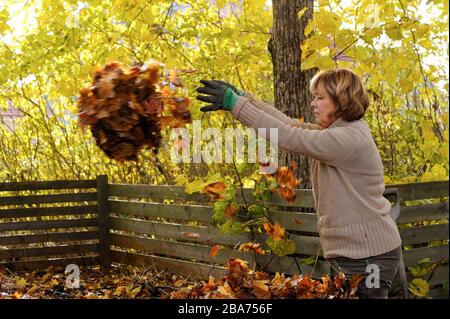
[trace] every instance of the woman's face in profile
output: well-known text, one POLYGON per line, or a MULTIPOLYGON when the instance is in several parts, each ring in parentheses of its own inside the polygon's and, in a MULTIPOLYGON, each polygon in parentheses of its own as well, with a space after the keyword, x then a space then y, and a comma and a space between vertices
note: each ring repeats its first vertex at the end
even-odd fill
POLYGON ((334 110, 334 105, 330 97, 326 91, 322 86, 323 85, 318 85, 315 91, 314 98, 311 104, 311 106, 315 115, 316 121, 317 124, 325 128, 329 127, 335 120, 331 115, 334 110))

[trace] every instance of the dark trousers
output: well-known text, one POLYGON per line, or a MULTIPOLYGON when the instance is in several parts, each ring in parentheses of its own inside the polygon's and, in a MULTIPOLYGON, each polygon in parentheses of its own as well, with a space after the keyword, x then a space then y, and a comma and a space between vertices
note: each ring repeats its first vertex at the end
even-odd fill
POLYGON ((330 259, 332 270, 333 277, 336 273, 336 271, 343 272, 347 278, 351 278, 353 275, 360 274, 365 278, 360 282, 356 295, 361 299, 388 299, 388 291, 392 284, 392 282, 397 273, 401 256, 401 247, 400 247, 392 251, 379 255, 361 259, 352 259, 344 257, 338 257, 330 259))

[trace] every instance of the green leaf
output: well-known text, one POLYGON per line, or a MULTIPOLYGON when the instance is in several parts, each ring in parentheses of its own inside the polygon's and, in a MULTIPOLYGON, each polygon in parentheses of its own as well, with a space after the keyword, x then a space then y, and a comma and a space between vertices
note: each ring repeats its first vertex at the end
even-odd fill
POLYGON ((271 252, 275 255, 280 257, 295 253, 296 248, 296 243, 292 240, 288 239, 274 240, 273 236, 270 236, 266 241, 267 244, 271 250, 271 252))
POLYGON ((200 192, 204 187, 204 182, 202 178, 195 177, 194 181, 193 181, 186 184, 185 192, 188 194, 192 194, 196 192, 200 192))
POLYGON ((422 277, 428 274, 431 270, 433 266, 433 264, 430 264, 430 258, 425 258, 421 260, 414 265, 413 266, 409 266, 408 269, 414 277, 422 277))
POLYGON ((268 201, 271 199, 272 195, 272 191, 268 189, 269 186, 267 182, 263 180, 255 185, 255 189, 253 193, 252 194, 255 198, 256 200, 263 201, 268 201))
POLYGON ((313 256, 310 257, 302 259, 300 259, 299 264, 302 265, 307 265, 314 264, 316 262, 316 258, 313 256))
POLYGON ((219 200, 214 203, 213 209, 213 213, 212 217, 213 221, 217 224, 222 224, 228 221, 228 219, 225 214, 225 211, 230 202, 231 201, 223 200, 219 200))
POLYGON ((235 234, 235 235, 239 234, 243 232, 243 227, 242 223, 238 222, 234 222, 231 226, 230 230, 231 234, 235 234))
POLYGON ((429 290, 429 283, 424 280, 420 278, 415 278, 417 279, 413 279, 409 284, 409 288, 408 286, 410 292, 419 297, 424 297, 428 294, 429 290))
POLYGON ((185 185, 188 181, 187 177, 185 175, 181 174, 182 175, 178 175, 175 177, 175 181, 176 185, 181 186, 181 185, 185 185))
POLYGON ((267 208, 261 205, 260 205, 255 204, 248 207, 248 211, 251 218, 257 218, 262 216, 267 212, 267 208))

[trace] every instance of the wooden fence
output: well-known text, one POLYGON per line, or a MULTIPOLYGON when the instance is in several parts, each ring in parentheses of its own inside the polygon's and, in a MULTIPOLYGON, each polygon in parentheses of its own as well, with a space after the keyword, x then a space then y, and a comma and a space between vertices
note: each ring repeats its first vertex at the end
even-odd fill
POLYGON ((71 263, 82 265, 101 264, 108 267, 110 263, 109 257, 108 198, 106 176, 99 176, 97 180, 12 182, 8 183, 0 183, 0 225, 0 264, 15 270, 32 270, 47 267, 53 265, 67 265, 71 263))
MULTIPOLYGON (((261 233, 233 235, 223 235, 212 223, 212 210, 208 196, 197 194, 189 195, 184 192, 184 187, 147 185, 109 184, 103 176, 94 181, 7 183, 0 184, 0 192, 25 190, 73 189, 77 193, 69 194, 33 195, 0 197, 0 206, 10 206, 0 211, 0 263, 18 268, 33 268, 53 263, 98 263, 107 266, 112 262, 136 265, 150 265, 176 273, 205 279, 210 274, 217 278, 224 274, 226 261, 230 258, 246 259, 251 265, 269 272, 280 272, 288 274, 311 273, 316 277, 330 272, 329 264, 321 256, 320 243, 316 227, 316 214, 301 211, 313 207, 313 199, 311 190, 297 190, 297 199, 291 205, 275 194, 271 202, 271 217, 288 230, 297 247, 295 256, 278 257, 270 255, 256 256, 252 253, 237 250, 238 245, 252 240, 264 243, 266 235, 261 233), (210 248, 216 244, 224 246, 214 258, 209 255, 210 248), (316 264, 303 264, 303 260, 312 256, 317 257, 316 264), (82 204, 53 207, 55 203, 77 202, 82 204), (295 211, 279 211, 282 206, 295 207, 295 211), (26 234, 1 234, 26 229, 26 234), (52 203, 52 207, 39 207, 43 203, 52 203), (97 189, 91 192, 79 191, 87 188, 97 189), (64 232, 47 231, 51 229, 64 229, 64 232), (30 247, 39 242, 43 247, 30 247), (24 221, 25 217, 39 220, 24 221), (40 256, 38 264, 33 260, 40 256), (18 204, 28 208, 17 208, 18 204), (49 256, 60 255, 56 258, 49 256)), ((424 258, 430 258, 430 262, 439 262, 439 266, 431 274, 431 278, 426 278, 433 288, 430 292, 431 297, 448 297, 448 218, 449 214, 448 197, 448 181, 388 186, 398 189, 401 200, 401 211, 398 222, 404 248, 403 252, 406 269, 424 258)), ((251 188, 243 191, 247 203, 252 204, 251 188)), ((238 191, 238 201, 242 201, 242 196, 238 191)), ((408 272, 408 278, 412 280, 412 274, 408 272)))

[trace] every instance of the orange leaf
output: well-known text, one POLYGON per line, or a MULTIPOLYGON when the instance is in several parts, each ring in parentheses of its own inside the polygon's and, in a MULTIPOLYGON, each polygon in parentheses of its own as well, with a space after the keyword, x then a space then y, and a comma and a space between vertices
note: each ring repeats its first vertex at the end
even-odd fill
POLYGON ((224 213, 227 218, 231 219, 235 217, 237 210, 238 212, 238 207, 232 203, 230 203, 227 207, 224 213))
POLYGON ((274 225, 273 237, 274 235, 274 240, 280 240, 284 238, 285 234, 285 229, 280 226, 278 222, 274 225))
POLYGON ((295 202, 296 194, 294 190, 290 188, 284 187, 282 187, 278 189, 278 193, 285 199, 289 202, 287 203, 293 203, 295 202))
POLYGON ((259 243, 249 242, 241 245, 240 244, 239 250, 242 251, 249 252, 247 251, 252 251, 259 255, 263 255, 265 253, 263 249, 261 247, 259 243))
POLYGON ((298 285, 302 286, 308 289, 310 289, 315 286, 319 284, 317 281, 311 280, 312 279, 308 276, 304 276, 299 280, 298 285))
POLYGON ((343 272, 339 272, 338 275, 335 276, 333 281, 336 289, 339 289, 344 285, 345 281, 345 274, 343 272))
POLYGON ((263 225, 264 229, 268 235, 272 235, 274 230, 273 225, 268 223, 264 223, 263 225))
POLYGON ((275 241, 276 240, 280 240, 284 238, 285 234, 285 229, 280 226, 278 222, 274 224, 276 225, 274 225, 266 223, 264 223, 263 226, 265 230, 268 235, 273 235, 275 241))
POLYGON ((281 186, 285 186, 290 188, 294 188, 299 185, 299 180, 298 180, 290 169, 286 166, 283 166, 278 169, 276 176, 278 182, 281 186))
POLYGON ((223 247, 219 245, 216 245, 212 246, 212 247, 209 253, 209 254, 211 257, 215 257, 218 254, 219 250, 223 247))
POLYGON ((226 186, 224 182, 216 182, 209 184, 203 188, 202 193, 206 193, 214 199, 220 199, 224 198, 223 192, 226 190, 226 186))
POLYGON ((215 283, 214 277, 210 276, 209 277, 208 282, 203 284, 202 291, 202 292, 206 292, 211 291, 217 287, 215 283))
POLYGON ((350 281, 350 286, 352 289, 356 289, 359 285, 359 284, 363 279, 363 275, 361 274, 356 274, 354 275, 353 275, 350 281))

